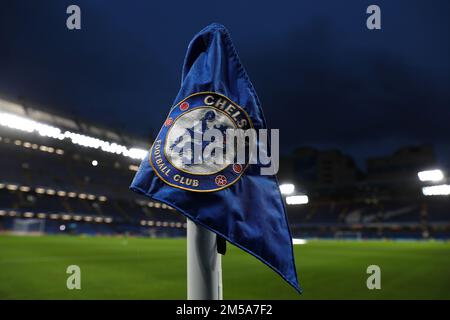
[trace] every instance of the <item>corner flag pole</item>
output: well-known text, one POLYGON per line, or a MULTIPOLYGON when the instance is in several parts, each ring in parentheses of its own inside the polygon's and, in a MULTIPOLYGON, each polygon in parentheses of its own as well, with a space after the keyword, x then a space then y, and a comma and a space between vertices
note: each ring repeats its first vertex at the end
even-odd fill
POLYGON ((187 296, 188 300, 222 300, 222 281, 221 256, 217 250, 217 238, 214 233, 202 227, 187 219, 187 296))

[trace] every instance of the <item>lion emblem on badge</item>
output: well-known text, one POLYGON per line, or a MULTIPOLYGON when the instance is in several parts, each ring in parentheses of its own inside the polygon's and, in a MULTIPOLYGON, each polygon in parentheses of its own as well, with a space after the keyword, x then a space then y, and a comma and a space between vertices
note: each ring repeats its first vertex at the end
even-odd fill
POLYGON ((225 157, 227 129, 246 129, 251 127, 251 120, 243 109, 226 97, 217 93, 199 93, 190 96, 177 105, 172 109, 151 150, 150 163, 162 180, 172 186, 190 191, 205 192, 217 191, 227 187, 236 182, 244 172, 246 165, 234 164, 232 159, 225 157))

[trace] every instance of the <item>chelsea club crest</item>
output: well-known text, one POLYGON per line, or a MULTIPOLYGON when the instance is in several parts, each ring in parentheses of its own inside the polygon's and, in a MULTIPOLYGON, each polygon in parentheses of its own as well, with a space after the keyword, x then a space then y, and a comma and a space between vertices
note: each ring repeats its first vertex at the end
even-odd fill
POLYGON ((250 117, 242 108, 225 96, 214 92, 201 92, 189 96, 173 107, 153 144, 150 154, 149 161, 156 173, 165 183, 181 189, 198 192, 211 192, 223 189, 237 182, 248 166, 248 161, 242 164, 235 162, 235 157, 226 157, 227 133, 229 129, 241 129, 245 130, 253 127, 250 117))

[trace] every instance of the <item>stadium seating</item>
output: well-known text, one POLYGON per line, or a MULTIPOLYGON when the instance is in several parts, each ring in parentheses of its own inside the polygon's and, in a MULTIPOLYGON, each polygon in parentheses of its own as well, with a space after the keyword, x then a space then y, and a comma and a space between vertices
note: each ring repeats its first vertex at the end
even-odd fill
MULTIPOLYGON (((140 160, 75 144, 65 139, 51 139, 43 135, 0 127, 0 231, 13 230, 16 219, 42 219, 45 223, 44 232, 50 233, 89 234, 121 234, 151 236, 185 236, 186 220, 172 208, 139 195, 129 190, 129 186, 140 160)), ((336 237, 389 238, 450 238, 450 199, 446 197, 424 197, 417 192, 404 199, 391 192, 384 191, 383 197, 367 196, 365 192, 371 188, 361 189, 356 185, 346 185, 343 194, 335 193, 333 188, 327 188, 324 192, 316 191, 308 204, 287 206, 289 224, 295 237, 315 237, 332 238, 336 237)), ((383 187, 376 184, 377 193, 383 187)))

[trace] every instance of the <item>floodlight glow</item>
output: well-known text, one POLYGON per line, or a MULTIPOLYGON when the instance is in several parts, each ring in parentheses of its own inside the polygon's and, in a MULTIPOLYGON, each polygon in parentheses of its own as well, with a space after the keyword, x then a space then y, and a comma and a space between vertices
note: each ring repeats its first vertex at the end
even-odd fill
POLYGON ((422 193, 426 196, 437 196, 439 195, 446 196, 450 195, 450 185, 434 185, 436 186, 431 186, 423 187, 422 189, 422 193))
POLYGON ((307 243, 307 240, 303 239, 299 239, 293 238, 292 241, 293 241, 293 245, 302 245, 307 243))
POLYGON ((57 195, 62 197, 66 196, 66 192, 61 190, 57 192, 57 195))
POLYGON ((297 195, 293 196, 290 196, 286 197, 286 203, 289 205, 294 205, 307 204, 309 201, 309 199, 307 195, 297 195))
MULTIPOLYGON (((134 159, 141 160, 147 155, 147 150, 136 148, 128 148, 125 146, 81 134, 68 131, 64 132, 59 128, 32 120, 24 117, 2 112, 0 112, 0 125, 5 127, 30 133, 35 132, 41 136, 61 140, 68 139, 74 144, 86 147, 98 149, 106 152, 118 154, 134 159)), ((48 151, 48 148, 44 146, 40 148, 43 151, 48 151)), ((37 149, 37 145, 30 145, 33 149, 37 149)), ((62 154, 63 150, 57 150, 57 154, 62 154)), ((51 148, 49 152, 53 152, 54 148, 51 148)))
POLYGON ((281 184, 280 187, 280 192, 283 194, 292 194, 294 192, 295 188, 296 187, 292 184, 281 184))
POLYGON ((45 193, 45 189, 43 188, 39 188, 41 187, 35 189, 36 194, 37 193, 40 194, 44 194, 45 193))
POLYGON ((436 169, 434 170, 430 170, 418 172, 418 176, 421 182, 422 181, 431 181, 435 182, 440 181, 444 179, 444 175, 442 171, 443 170, 436 169))
POLYGON ((9 184, 5 187, 9 190, 14 191, 18 189, 18 186, 13 184, 9 184))

